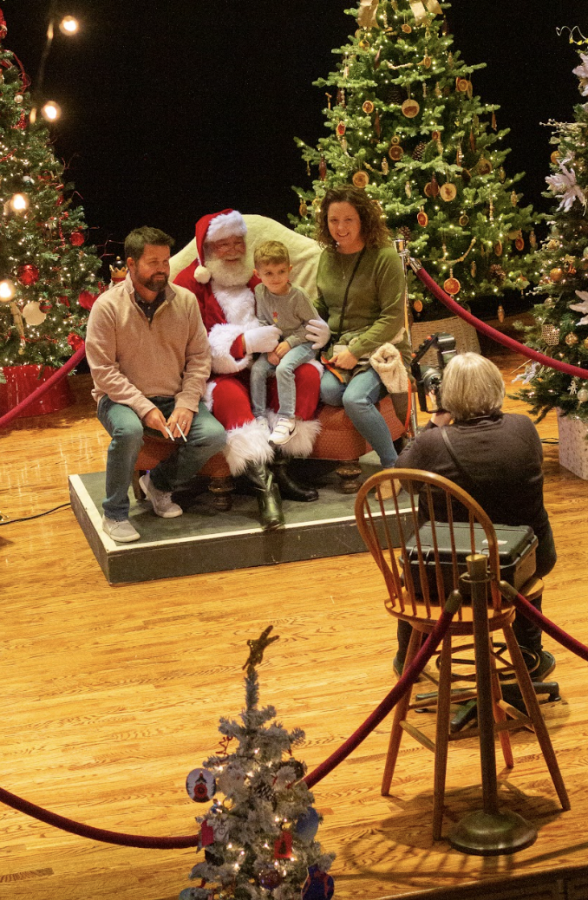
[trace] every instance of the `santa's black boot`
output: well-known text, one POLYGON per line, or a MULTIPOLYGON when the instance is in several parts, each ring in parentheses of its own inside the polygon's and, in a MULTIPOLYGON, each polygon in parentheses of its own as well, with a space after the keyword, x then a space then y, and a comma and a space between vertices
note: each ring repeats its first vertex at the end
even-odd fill
POLYGON ((292 479, 288 472, 288 464, 286 459, 278 449, 276 451, 272 467, 282 498, 299 502, 312 502, 319 499, 318 491, 314 488, 302 486, 292 479))
POLYGON ((254 487, 258 502, 260 521, 265 531, 275 530, 284 527, 284 520, 280 492, 273 473, 266 464, 250 462, 245 470, 245 474, 254 487))

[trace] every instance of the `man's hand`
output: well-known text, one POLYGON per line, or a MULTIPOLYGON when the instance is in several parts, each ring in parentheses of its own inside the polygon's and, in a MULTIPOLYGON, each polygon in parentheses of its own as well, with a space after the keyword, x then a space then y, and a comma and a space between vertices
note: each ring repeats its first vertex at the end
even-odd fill
POLYGON ((330 361, 336 367, 349 370, 353 369, 358 363, 357 359, 348 349, 344 349, 332 357, 330 361))
POLYGON ((153 430, 160 431, 165 438, 169 438, 166 428, 166 420, 161 411, 156 407, 152 409, 143 417, 142 422, 144 426, 152 429, 153 430))
POLYGON ((250 329, 244 333, 244 339, 247 353, 260 352, 271 352, 277 347, 280 335, 280 330, 275 325, 267 325, 250 329))
POLYGON ((307 340, 312 342, 312 349, 318 350, 325 346, 328 342, 331 335, 329 324, 319 317, 319 318, 309 320, 307 324, 307 328, 305 336, 307 340))
POLYGON ((281 360, 285 355, 291 348, 290 344, 286 341, 281 341, 278 345, 275 350, 276 355, 281 360))
POLYGON ((181 432, 187 437, 195 414, 189 409, 180 407, 176 407, 168 419, 167 424, 174 438, 182 439, 182 436, 177 426, 181 427, 181 432))

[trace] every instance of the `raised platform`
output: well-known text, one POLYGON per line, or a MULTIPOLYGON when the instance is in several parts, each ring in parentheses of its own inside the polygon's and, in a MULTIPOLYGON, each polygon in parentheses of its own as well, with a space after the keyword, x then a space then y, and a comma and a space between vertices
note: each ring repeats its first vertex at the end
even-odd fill
MULTIPOLYGON (((88 542, 109 584, 118 584, 252 567, 365 552, 365 546, 357 530, 354 514, 355 494, 342 494, 338 488, 339 480, 334 471, 334 464, 311 460, 293 462, 291 472, 297 478, 318 488, 321 499, 312 503, 283 502, 286 525, 282 530, 266 533, 260 528, 256 497, 235 492, 231 511, 220 512, 214 508, 205 482, 196 483, 193 490, 174 496, 184 509, 184 515, 175 519, 162 519, 154 515, 150 503, 132 500, 130 518, 142 538, 130 544, 117 544, 103 532, 101 525, 105 472, 69 476, 69 483, 72 508, 88 542)), ((372 453, 361 460, 363 474, 366 478, 377 470, 372 453)))

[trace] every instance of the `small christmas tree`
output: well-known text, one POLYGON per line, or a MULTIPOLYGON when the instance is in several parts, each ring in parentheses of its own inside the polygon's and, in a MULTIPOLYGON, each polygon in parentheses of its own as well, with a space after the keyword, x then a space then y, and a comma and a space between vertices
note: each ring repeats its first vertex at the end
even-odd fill
POLYGON ((313 797, 302 778, 306 766, 292 756, 292 749, 304 741, 304 732, 297 728, 290 732, 274 721, 277 711, 271 706, 258 708, 259 690, 256 667, 262 660, 264 648, 278 637, 269 637, 270 625, 257 640, 248 642, 250 650, 245 681, 246 707, 241 714, 241 723, 221 717, 219 730, 223 736, 223 751, 204 761, 203 768, 194 770, 187 776, 188 795, 197 802, 207 802, 219 791, 225 799, 214 799, 206 814, 197 818, 201 826, 200 845, 206 857, 193 868, 190 878, 200 881, 200 886, 184 889, 179 900, 292 900, 322 898, 326 900, 333 895, 333 881, 327 872, 334 858, 333 854, 323 854, 319 843, 313 840, 321 818, 313 806, 313 797), (239 744, 233 753, 228 753, 228 746, 234 739, 239 744))
POLYGON ((81 344, 88 312, 99 289, 95 275, 100 263, 94 251, 82 247, 86 241, 83 209, 71 205, 73 185, 64 182, 64 167, 53 154, 47 129, 41 118, 33 124, 30 120, 32 101, 27 89, 29 82, 16 57, 1 44, 7 32, 4 15, 0 12, 0 213, 2 220, 0 243, 0 367, 20 365, 27 363, 58 366, 81 344))
MULTIPOLYGON (((392 231, 408 240, 412 254, 419 258, 445 290, 463 304, 490 297, 495 301, 508 290, 527 288, 531 251, 535 243, 532 206, 521 207, 516 186, 525 173, 508 176, 503 164, 509 151, 502 145, 509 129, 498 130, 495 105, 484 104, 473 92, 472 74, 485 65, 466 65, 453 45, 443 13, 451 4, 428 0, 361 0, 357 8, 346 11, 356 19, 358 28, 347 44, 334 52, 342 56, 336 71, 314 83, 327 89, 326 126, 332 134, 319 140, 317 150, 297 139, 310 176, 312 166, 319 170, 311 190, 298 189, 300 219, 291 217, 298 231, 312 236, 314 229, 313 215, 329 187, 350 182, 366 190, 379 205, 392 231)), ((410 287, 414 318, 438 318, 448 313, 417 281, 410 287)))
MULTIPOLYGON (((541 270, 540 283, 534 291, 545 299, 533 309, 534 325, 527 329, 526 343, 531 347, 580 368, 588 369, 588 293, 586 281, 588 270, 588 102, 575 105, 575 121, 568 123, 549 123, 555 130, 550 142, 557 146, 551 155, 551 175, 546 178, 550 190, 544 196, 557 198, 557 204, 550 221, 550 231, 538 254, 541 270)), ((565 415, 573 414, 588 422, 588 382, 536 363, 528 364, 523 379, 526 384, 518 396, 530 404, 532 413, 543 418, 551 408, 560 408, 565 415)), ((580 53, 581 63, 574 71, 578 77, 581 94, 588 98, 588 53, 580 53)))

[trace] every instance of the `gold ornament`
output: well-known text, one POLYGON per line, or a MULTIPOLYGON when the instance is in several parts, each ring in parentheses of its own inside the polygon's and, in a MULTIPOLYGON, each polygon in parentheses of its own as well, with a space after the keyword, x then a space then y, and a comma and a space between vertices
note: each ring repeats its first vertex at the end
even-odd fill
POLYGON ((558 150, 554 150, 556 151, 553 151, 550 157, 551 162, 553 165, 557 165, 560 158, 560 154, 558 150))
POLYGON ((415 312, 419 313, 421 312, 423 308, 423 304, 421 300, 420 299, 416 299, 413 303, 413 308, 415 312))
POLYGON ((406 99, 401 106, 402 113, 408 118, 413 118, 417 116, 420 111, 420 106, 417 101, 411 98, 406 99))
POLYGON ((566 344, 571 347, 577 344, 579 340, 578 336, 575 333, 571 332, 566 335, 565 340, 566 344))
POLYGON ((505 318, 505 313, 504 309, 502 305, 499 305, 497 311, 497 316, 500 323, 503 323, 505 318))
POLYGON ((491 173, 493 168, 491 162, 486 158, 482 156, 478 162, 477 166, 479 175, 487 175, 491 173))
POLYGON ((587 401, 588 399, 588 390, 584 387, 579 390, 577 394, 577 398, 578 402, 583 403, 587 401))
POLYGON ((459 92, 468 92, 468 87, 470 83, 467 78, 456 77, 456 90, 459 92))
POLYGON ((352 182, 357 188, 364 189, 369 182, 369 177, 365 171, 361 170, 355 172, 352 178, 352 182))
POLYGON ((518 251, 522 251, 524 250, 525 246, 524 238, 521 236, 515 240, 515 246, 518 251))
POLYGON ((587 349, 588 349, 588 338, 585 338, 583 342, 583 346, 587 349))
POLYGON ((425 196, 430 198, 434 198, 438 196, 439 192, 439 186, 435 175, 433 174, 431 177, 431 181, 425 185, 424 190, 425 196))
POLYGON ((516 207, 518 203, 518 197, 517 192, 513 190, 510 195, 511 203, 513 207, 516 207))
POLYGON ((541 334, 543 341, 549 346, 556 346, 559 342, 560 328, 552 324, 543 324, 541 334))
POLYGON ((459 219, 459 225, 463 227, 467 226, 469 222, 469 218, 467 214, 463 213, 462 214, 459 219))
POLYGON ((306 217, 308 212, 308 208, 306 202, 302 201, 299 207, 299 212, 302 217, 306 217))
POLYGON ((557 283, 562 279, 563 275, 563 270, 559 267, 555 267, 549 272, 549 277, 552 282, 557 283))
POLYGON ((494 245, 494 254, 499 257, 502 255, 503 251, 503 246, 501 241, 497 241, 494 245))
POLYGON ((441 186, 439 193, 442 199, 446 202, 450 202, 455 199, 457 194, 457 190, 454 184, 447 182, 441 186))
POLYGON ((367 100, 363 103, 362 107, 363 111, 368 115, 370 115, 374 110, 374 104, 371 100, 367 100))

